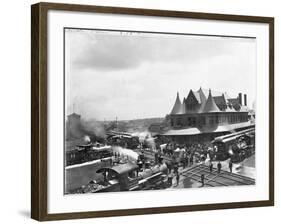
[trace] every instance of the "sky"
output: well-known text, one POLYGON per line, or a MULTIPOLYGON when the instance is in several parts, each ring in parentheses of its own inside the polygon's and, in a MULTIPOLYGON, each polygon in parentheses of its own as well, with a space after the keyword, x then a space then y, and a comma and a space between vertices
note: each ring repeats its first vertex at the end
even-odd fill
POLYGON ((222 92, 227 92, 230 97, 237 97, 239 92, 247 94, 248 106, 252 108, 256 93, 256 40, 251 38, 216 37, 206 36, 150 33, 70 29, 65 29, 65 67, 66 115, 75 112, 81 114, 84 119, 113 120, 117 117, 121 120, 125 120, 156 117, 163 117, 171 111, 178 91, 181 99, 188 95, 189 89, 197 91, 200 87, 222 92))

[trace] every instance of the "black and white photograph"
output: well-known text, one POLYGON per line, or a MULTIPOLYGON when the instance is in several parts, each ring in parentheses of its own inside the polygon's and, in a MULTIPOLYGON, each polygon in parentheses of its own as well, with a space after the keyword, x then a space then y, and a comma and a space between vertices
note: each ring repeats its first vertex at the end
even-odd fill
POLYGON ((194 187, 206 192, 209 188, 236 187, 255 185, 256 179, 255 144, 256 94, 256 38, 247 36, 214 36, 192 33, 162 33, 142 31, 114 30, 106 30, 90 28, 71 28, 64 28, 64 175, 64 195, 132 191, 157 190, 189 190, 194 187))

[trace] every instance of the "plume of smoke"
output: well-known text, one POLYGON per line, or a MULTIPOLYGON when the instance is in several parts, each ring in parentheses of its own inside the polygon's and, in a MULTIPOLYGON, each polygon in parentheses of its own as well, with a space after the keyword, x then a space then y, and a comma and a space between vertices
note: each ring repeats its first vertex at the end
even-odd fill
POLYGON ((116 154, 116 153, 120 155, 121 156, 128 157, 130 160, 135 161, 138 159, 138 153, 137 153, 130 149, 123 148, 119 146, 114 146, 113 148, 112 146, 113 153, 116 154))
POLYGON ((88 143, 92 142, 91 141, 90 137, 87 135, 84 136, 84 141, 88 143))
POLYGON ((232 155, 234 154, 232 149, 229 149, 228 152, 231 156, 232 155))
POLYGON ((151 134, 150 132, 146 131, 142 132, 136 132, 131 135, 133 136, 137 136, 139 139, 140 143, 146 143, 150 148, 155 149, 156 147, 156 145, 154 139, 151 134))
POLYGON ((89 135, 93 135, 99 138, 101 138, 105 139, 106 137, 106 132, 103 123, 95 120, 90 120, 92 121, 82 121, 82 126, 84 131, 89 135))

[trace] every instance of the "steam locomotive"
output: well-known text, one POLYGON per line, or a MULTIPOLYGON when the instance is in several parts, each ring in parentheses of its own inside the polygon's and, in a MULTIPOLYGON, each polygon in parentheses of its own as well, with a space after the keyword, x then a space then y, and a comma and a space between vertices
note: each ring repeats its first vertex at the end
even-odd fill
POLYGON ((120 146, 126 148, 135 149, 138 147, 139 143, 139 139, 137 136, 133 136, 131 133, 123 132, 111 131, 107 133, 107 143, 111 145, 120 146))
POLYGON ((140 170, 139 166, 134 163, 127 163, 123 164, 119 164, 115 166, 109 167, 104 167, 97 170, 95 173, 102 174, 102 180, 98 181, 92 180, 87 184, 78 189, 75 193, 87 193, 106 192, 129 191, 145 190, 154 189, 159 189, 167 187, 168 181, 167 174, 168 170, 166 164, 157 165, 152 167, 140 170))

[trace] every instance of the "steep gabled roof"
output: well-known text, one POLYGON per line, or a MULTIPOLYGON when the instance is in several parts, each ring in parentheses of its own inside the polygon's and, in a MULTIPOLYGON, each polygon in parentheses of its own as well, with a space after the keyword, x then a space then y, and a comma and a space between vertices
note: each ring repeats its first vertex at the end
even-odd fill
POLYGON ((228 95, 226 91, 224 94, 226 100, 230 99, 229 95, 228 95))
POLYGON ((244 106, 241 106, 240 111, 241 112, 248 112, 251 110, 247 107, 249 106, 242 105, 244 106))
POLYGON ((239 99, 237 98, 229 98, 228 101, 235 110, 235 111, 239 111, 241 107, 240 102, 239 104, 239 99))
POLYGON ((199 110, 201 106, 201 101, 202 101, 200 97, 200 94, 196 91, 190 90, 187 97, 185 101, 185 109, 186 107, 185 113, 197 113, 199 110))
POLYGON ((181 114, 182 112, 182 104, 179 97, 179 93, 177 93, 176 101, 175 102, 173 108, 171 112, 171 114, 181 114))
POLYGON ((199 87, 201 88, 197 91, 200 97, 201 104, 199 109, 198 112, 202 112, 205 106, 205 104, 207 100, 206 96, 203 91, 201 87, 199 87))
MULTIPOLYGON (((213 97, 220 96, 223 94, 222 92, 211 90, 211 93, 213 97)), ((198 91, 201 89, 201 90, 204 94, 206 97, 206 99, 209 94, 210 89, 205 89, 200 87, 200 89, 198 91)))
POLYGON ((189 100, 187 101, 192 100, 192 102, 194 98, 196 100, 198 104, 200 104, 200 100, 201 101, 198 93, 192 90, 190 90, 186 98, 186 100, 189 100))
POLYGON ((203 91, 201 87, 199 87, 201 88, 197 91, 200 97, 201 103, 206 103, 207 98, 203 91))
POLYGON ((201 100, 200 95, 198 91, 192 91, 192 92, 196 99, 199 104, 201 104, 201 100))
POLYGON ((200 113, 219 112, 223 111, 227 112, 244 111, 248 111, 249 109, 240 105, 238 98, 231 98, 225 93, 214 91, 203 89, 200 86, 200 89, 196 91, 190 90, 187 97, 183 99, 182 104, 179 97, 179 93, 177 93, 176 101, 175 101, 174 105, 170 114, 177 114, 196 113, 200 113))
POLYGON ((182 104, 181 113, 184 114, 186 113, 186 107, 185 100, 186 100, 184 97, 182 104))
POLYGON ((235 105, 239 105, 239 99, 237 98, 230 98, 228 99, 229 103, 230 103, 234 106, 235 105))
POLYGON ((204 113, 211 112, 220 112, 220 111, 215 102, 212 95, 211 90, 209 90, 209 93, 208 98, 206 102, 202 112, 206 112, 204 113))
POLYGON ((231 106, 233 105, 227 105, 227 107, 225 111, 228 112, 235 112, 236 110, 231 106))
POLYGON ((213 98, 216 104, 219 105, 226 105, 227 104, 224 94, 220 95, 222 96, 214 96, 213 98))

